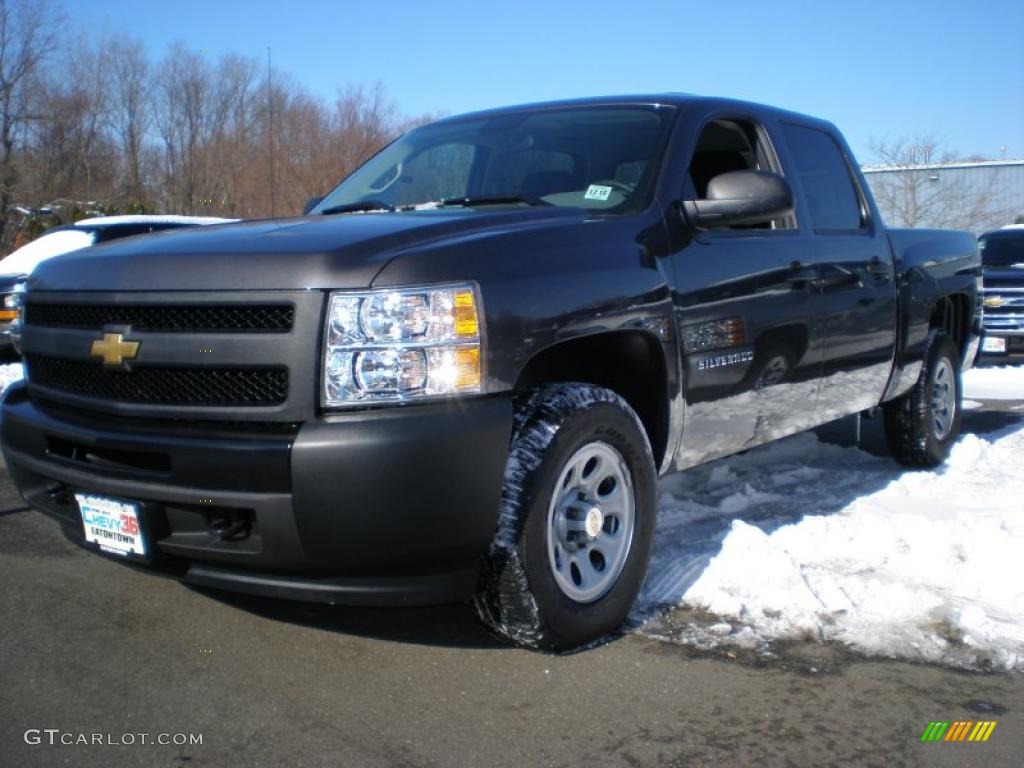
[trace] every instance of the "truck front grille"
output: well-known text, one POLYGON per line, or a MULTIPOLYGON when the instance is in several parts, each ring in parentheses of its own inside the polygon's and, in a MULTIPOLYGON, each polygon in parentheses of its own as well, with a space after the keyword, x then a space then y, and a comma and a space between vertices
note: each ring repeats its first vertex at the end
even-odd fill
POLYGON ((301 423, 315 413, 319 391, 316 385, 324 294, 317 290, 277 291, 244 290, 156 291, 28 291, 25 295, 21 339, 29 396, 81 412, 103 413, 121 418, 200 421, 301 423), (95 350, 97 344, 127 344, 123 367, 106 364, 95 350))
POLYGON ((108 325, 129 325, 137 332, 185 333, 287 333, 292 329, 294 318, 294 306, 289 304, 206 304, 196 305, 27 303, 25 310, 25 323, 44 327, 100 329, 108 325))
POLYGON ((160 405, 245 406, 275 406, 286 401, 288 394, 288 369, 278 366, 239 368, 139 366, 129 371, 106 369, 102 364, 59 359, 30 354, 25 357, 29 381, 36 385, 69 394, 104 400, 160 405))

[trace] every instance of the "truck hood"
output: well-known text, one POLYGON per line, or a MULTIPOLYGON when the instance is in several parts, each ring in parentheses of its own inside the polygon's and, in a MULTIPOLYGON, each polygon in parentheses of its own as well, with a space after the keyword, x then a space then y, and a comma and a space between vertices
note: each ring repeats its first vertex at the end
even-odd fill
POLYGON ((54 291, 298 289, 366 288, 390 260, 419 248, 434 248, 526 229, 572 226, 583 221, 585 213, 579 208, 500 209, 451 208, 390 213, 346 214, 260 221, 162 232, 88 248, 41 263, 29 278, 29 290, 54 291))

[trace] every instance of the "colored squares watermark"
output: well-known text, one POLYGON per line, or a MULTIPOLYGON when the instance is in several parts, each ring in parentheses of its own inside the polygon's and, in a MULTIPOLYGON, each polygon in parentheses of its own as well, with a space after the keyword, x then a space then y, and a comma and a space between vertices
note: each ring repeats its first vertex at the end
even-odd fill
POLYGON ((922 734, 920 740, 924 742, 981 742, 988 741, 997 723, 996 721, 931 721, 922 734))

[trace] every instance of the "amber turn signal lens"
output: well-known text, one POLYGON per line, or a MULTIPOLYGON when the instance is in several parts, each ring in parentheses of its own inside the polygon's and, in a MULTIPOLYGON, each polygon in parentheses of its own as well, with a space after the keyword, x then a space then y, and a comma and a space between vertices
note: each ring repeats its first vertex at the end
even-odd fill
POLYGON ((474 296, 471 290, 455 293, 454 300, 455 335, 460 338, 476 338, 479 334, 479 328, 474 296))

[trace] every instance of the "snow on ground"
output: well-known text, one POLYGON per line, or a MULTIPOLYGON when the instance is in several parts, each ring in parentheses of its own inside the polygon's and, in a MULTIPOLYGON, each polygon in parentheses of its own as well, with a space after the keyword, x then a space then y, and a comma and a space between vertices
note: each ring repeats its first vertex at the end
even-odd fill
MULTIPOLYGON (((659 526, 649 575, 633 617, 641 634, 710 649, 724 644, 766 650, 775 641, 810 639, 840 642, 867 654, 929 661, 970 668, 1024 669, 1024 472, 1024 421, 983 438, 969 433, 959 440, 946 464, 934 471, 905 471, 885 457, 822 442, 810 432, 662 479, 660 487, 659 526), (683 611, 664 613, 672 606, 682 606, 683 611)), ((981 399, 1024 399, 1024 367, 974 370, 965 377, 965 395, 981 399)))
POLYGON ((16 381, 23 379, 23 369, 22 365, 19 361, 18 363, 0 364, 0 398, 9 386, 16 381))
POLYGON ((1014 366, 974 368, 963 375, 964 396, 977 400, 994 399, 1007 399, 1024 400, 1024 365, 1014 366))

